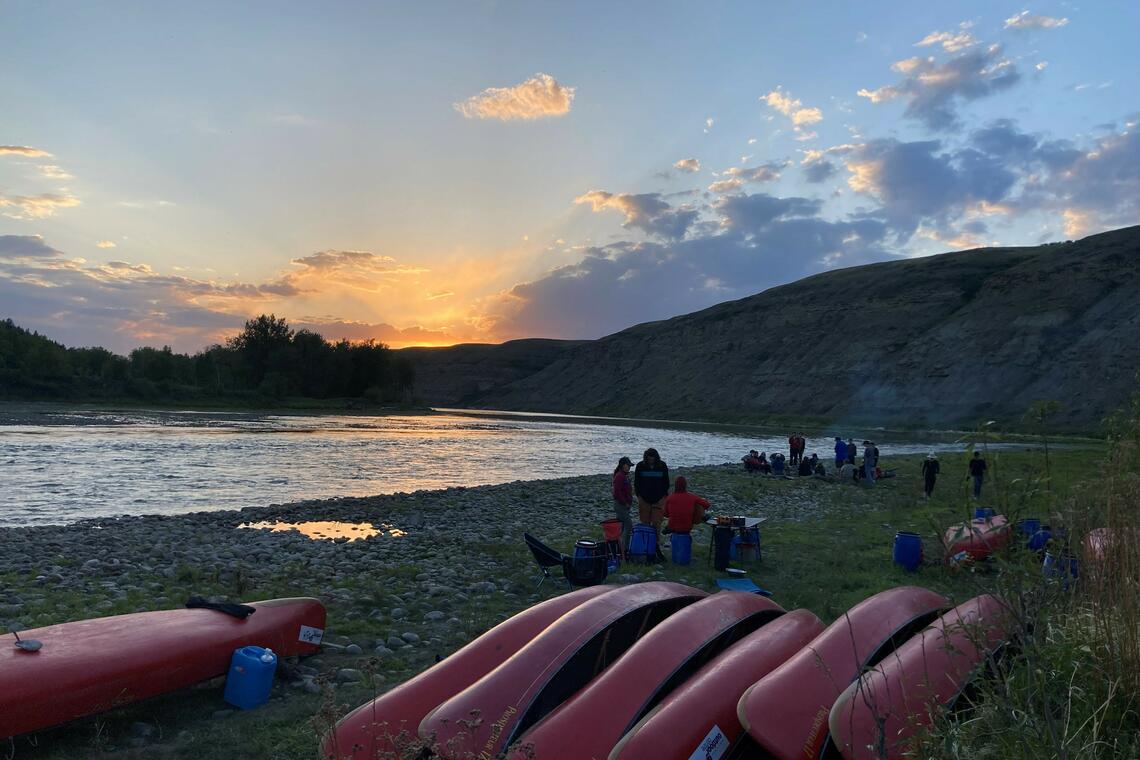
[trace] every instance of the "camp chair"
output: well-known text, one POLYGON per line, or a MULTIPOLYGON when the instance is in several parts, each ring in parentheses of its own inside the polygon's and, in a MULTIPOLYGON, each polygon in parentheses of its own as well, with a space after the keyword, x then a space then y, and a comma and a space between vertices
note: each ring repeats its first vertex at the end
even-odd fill
MULTIPOLYGON (((573 560, 550 547, 528 533, 524 533, 524 539, 542 573, 541 577, 536 588, 541 587, 542 583, 553 577, 550 572, 550 568, 561 567, 565 573, 565 563, 573 560)), ((567 577, 567 584, 573 587, 569 577, 567 577)))

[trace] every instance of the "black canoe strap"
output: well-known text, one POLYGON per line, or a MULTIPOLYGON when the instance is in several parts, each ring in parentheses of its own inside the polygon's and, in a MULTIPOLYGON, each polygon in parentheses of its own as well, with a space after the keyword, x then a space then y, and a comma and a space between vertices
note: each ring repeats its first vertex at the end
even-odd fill
POLYGON ((238 618, 243 619, 256 612, 256 608, 248 605, 233 603, 221 603, 209 602, 206 598, 199 596, 191 596, 185 604, 185 608, 201 608, 215 610, 238 618))

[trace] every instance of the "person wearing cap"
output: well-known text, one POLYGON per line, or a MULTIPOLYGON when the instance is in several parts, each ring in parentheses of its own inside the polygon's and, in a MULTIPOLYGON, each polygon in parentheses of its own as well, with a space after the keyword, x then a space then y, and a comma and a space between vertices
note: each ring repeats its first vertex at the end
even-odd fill
MULTIPOLYGON (((647 448, 643 455, 643 460, 636 464, 633 484, 634 492, 637 498, 639 519, 640 523, 653 525, 655 529, 659 529, 662 522, 665 501, 670 489, 670 479, 668 467, 655 448, 647 448)), ((658 545, 659 559, 665 559, 658 545)))
POLYGON ((924 493, 926 499, 930 499, 932 495, 937 477, 940 470, 940 464, 935 454, 931 451, 927 456, 922 465, 922 472, 924 480, 924 493))
POLYGON ((632 486, 629 476, 632 463, 629 457, 623 455, 619 460, 613 474, 612 489, 614 502, 615 516, 621 523, 621 542, 623 554, 628 547, 632 530, 631 509, 633 502, 633 495, 632 486))

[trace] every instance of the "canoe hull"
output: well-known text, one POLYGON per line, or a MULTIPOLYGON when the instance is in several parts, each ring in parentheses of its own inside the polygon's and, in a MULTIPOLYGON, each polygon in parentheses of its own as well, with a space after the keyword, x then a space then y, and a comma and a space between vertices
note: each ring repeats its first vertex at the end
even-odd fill
POLYGON ((753 594, 725 591, 703 599, 676 612, 643 636, 612 665, 531 729, 519 738, 519 748, 510 757, 514 760, 556 760, 560 758, 606 758, 624 734, 665 696, 733 642, 784 614, 783 609, 767 598, 753 594))
POLYGON ((908 743, 916 732, 932 723, 931 709, 950 705, 982 664, 1008 637, 1011 619, 998 599, 988 594, 972 599, 948 612, 850 685, 836 701, 829 715, 829 724, 833 742, 846 760, 902 760, 908 743))
POLYGON ((947 548, 946 557, 948 562, 960 562, 961 558, 968 557, 976 561, 985 559, 998 550, 1009 544, 1012 534, 1011 526, 1003 515, 996 515, 989 518, 979 518, 949 528, 945 533, 944 542, 947 548))
POLYGON ((253 602, 257 612, 243 620, 210 609, 181 609, 138 613, 66 623, 22 632, 24 638, 41 640, 43 649, 30 654, 11 647, 0 647, 0 738, 32 732, 196 684, 227 673, 233 649, 248 645, 268 646, 281 656, 317 653, 319 646, 302 629, 324 631, 326 617, 323 605, 317 599, 299 598, 253 602))
POLYGON ((623 654, 640 637, 676 611, 708 595, 704 591, 666 581, 626 585, 588 601, 563 616, 491 672, 437 707, 420 724, 419 735, 441 758, 496 758, 516 737, 543 718, 623 654))
POLYGON ((858 677, 863 668, 894 647, 900 639, 925 626, 950 604, 945 597, 920 587, 900 587, 876 594, 855 606, 799 652, 744 693, 738 704, 738 715, 749 736, 778 760, 799 760, 817 757, 828 740, 827 717, 835 700, 846 687, 858 677))
POLYGON ((781 616, 742 639, 706 665, 665 699, 626 734, 609 755, 609 760, 688 760, 700 747, 705 746, 709 756, 715 758, 726 757, 729 749, 741 738, 744 731, 736 711, 739 698, 747 688, 790 658, 824 630, 822 622, 809 611, 800 609, 781 616))
POLYGON ((422 720, 433 709, 495 668, 558 619, 583 603, 613 590, 613 586, 596 586, 578 590, 547 600, 517 614, 496 626, 431 668, 375 699, 362 705, 341 719, 322 745, 322 756, 327 759, 371 760, 386 753, 398 754, 420 740, 417 731, 422 720))

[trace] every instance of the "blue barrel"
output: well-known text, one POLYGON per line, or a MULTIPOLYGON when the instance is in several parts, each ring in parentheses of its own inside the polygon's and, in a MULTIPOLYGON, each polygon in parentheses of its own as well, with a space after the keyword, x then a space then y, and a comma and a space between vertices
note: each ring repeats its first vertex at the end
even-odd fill
POLYGON ((690 534, 686 533, 673 533, 671 536, 671 558, 673 563, 679 565, 689 565, 691 561, 692 551, 692 538, 690 534))
POLYGON ((910 572, 914 572, 923 562, 923 545, 921 537, 914 532, 898 531, 895 536, 893 551, 893 562, 910 572))
POLYGON ((583 558, 591 558, 599 554, 598 545, 596 542, 589 540, 580 540, 576 542, 574 558, 578 559, 583 558))
POLYGON ((1029 537, 1026 545, 1029 550, 1034 551, 1042 551, 1052 537, 1051 531, 1047 528, 1042 528, 1029 537))
POLYGON ((645 563, 655 561, 657 549, 657 536, 656 531, 652 525, 639 523, 634 526, 627 555, 632 562, 645 563))
POLYGON ((1019 521, 1017 524, 1018 531, 1028 537, 1031 537, 1041 529, 1041 521, 1037 518, 1026 518, 1019 521))
POLYGON ((1074 581, 1079 579, 1079 561, 1075 556, 1067 555, 1056 556, 1051 552, 1046 552, 1043 567, 1043 575, 1048 580, 1060 580, 1065 588, 1069 586, 1070 579, 1074 581))
POLYGON ((271 650, 256 646, 245 646, 234 651, 226 680, 223 699, 228 703, 244 710, 252 709, 267 703, 270 694, 277 665, 277 657, 271 650))
POLYGON ((996 512, 993 508, 982 508, 980 507, 975 509, 974 518, 977 519, 987 519, 995 516, 996 512))

